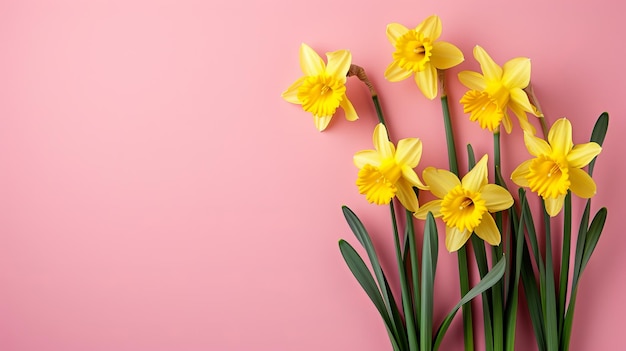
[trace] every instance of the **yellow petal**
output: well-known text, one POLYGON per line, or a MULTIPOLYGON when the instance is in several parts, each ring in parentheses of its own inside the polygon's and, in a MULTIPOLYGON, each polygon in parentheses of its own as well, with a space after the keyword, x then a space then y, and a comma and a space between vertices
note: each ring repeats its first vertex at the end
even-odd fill
POLYGON ((380 154, 381 158, 386 158, 391 157, 395 154, 395 149, 393 145, 389 140, 386 128, 381 122, 375 128, 373 136, 373 143, 376 149, 380 154))
POLYGON ((544 140, 533 135, 528 131, 524 131, 524 140, 526 147, 531 155, 536 157, 542 155, 550 155, 552 152, 552 147, 544 140))
POLYGON ((464 188, 473 192, 479 192, 482 187, 488 183, 488 174, 487 167, 488 155, 484 155, 479 162, 475 165, 473 169, 466 174, 463 178, 461 182, 463 187, 464 188))
POLYGON ((503 72, 502 81, 503 85, 509 89, 516 88, 520 88, 522 89, 527 87, 530 81, 531 72, 531 68, 530 59, 522 57, 518 57, 520 58, 515 58, 505 63, 503 67, 503 72))
POLYGON ((337 79, 341 80, 341 79, 345 80, 346 76, 351 64, 351 53, 347 50, 338 50, 326 54, 328 61, 326 72, 337 79))
POLYGON ((592 178, 589 174, 582 170, 578 168, 569 168, 570 189, 573 193, 579 197, 584 198, 589 198, 593 197, 596 193, 596 184, 592 178))
POLYGON ((441 211, 441 206, 442 200, 434 200, 420 206, 418 210, 418 211, 414 213, 414 216, 419 219, 425 220, 427 216, 428 213, 431 212, 435 218, 441 217, 442 216, 441 211))
POLYGON ((426 183, 429 187, 431 192, 437 197, 441 199, 451 190, 457 186, 462 184, 461 183, 457 176, 450 172, 446 170, 440 169, 436 169, 433 167, 427 167, 423 172, 423 178, 426 183))
POLYGON ((512 124, 510 118, 506 112, 505 110, 504 116, 501 122, 504 127, 506 132, 509 134, 511 133, 512 129, 512 124))
POLYGON ((502 76, 502 68, 496 64, 493 60, 482 47, 476 46, 474 49, 474 56, 479 63, 480 63, 481 69, 487 81, 492 80, 500 80, 502 76))
POLYGON ((485 213, 482 218, 481 222, 474 230, 477 235, 482 239, 488 243, 493 246, 499 245, 501 241, 501 236, 496 224, 493 218, 489 213, 485 213))
POLYGON ((485 205, 489 212, 496 212, 504 210, 509 208, 513 205, 514 201, 510 193, 504 187, 494 184, 486 184, 481 190, 481 196, 485 201, 485 205))
POLYGON ((321 57, 310 47, 306 44, 302 43, 300 50, 300 62, 301 68, 303 72, 306 76, 316 76, 322 74, 325 70, 325 65, 321 57))
POLYGON ((350 101, 348 100, 347 96, 344 96, 343 100, 340 102, 340 106, 344 109, 346 119, 350 121, 354 121, 358 119, 359 118, 354 107, 350 101))
POLYGON ((570 151, 573 147, 572 136, 572 127, 570 122, 565 118, 561 118, 554 123, 550 130, 548 134, 548 140, 550 144, 555 155, 560 156, 564 156, 568 155, 570 151))
POLYGON ((550 198, 544 199, 545 201, 546 212, 552 217, 558 215, 561 210, 563 206, 565 195, 561 195, 556 198, 550 198))
POLYGON ((526 112, 533 114, 537 117, 537 112, 535 107, 530 103, 528 96, 521 88, 515 88, 510 90, 510 98, 509 105, 513 104, 514 105, 519 106, 519 108, 526 112))
POLYGON ((437 69, 432 65, 427 63, 424 70, 415 73, 415 79, 418 86, 427 99, 433 100, 437 95, 437 84, 438 80, 437 73, 437 69))
POLYGON ((421 159, 422 153, 422 142, 417 138, 405 138, 407 139, 402 139, 398 142, 397 147, 395 159, 398 164, 403 165, 407 165, 412 168, 416 167, 421 159))
POLYGON ((395 185, 397 189, 396 195, 398 199, 405 208, 413 213, 417 211, 419 207, 418 201, 417 197, 410 184, 402 179, 400 179, 395 185))
POLYGON ((464 61, 464 57, 461 51, 455 46, 447 42, 438 41, 433 43, 431 51, 432 55, 430 58, 431 62, 435 68, 440 69, 448 69, 457 65, 464 61))
POLYGON ((301 104, 301 102, 298 98, 298 90, 302 83, 308 77, 304 76, 300 78, 294 83, 284 92, 283 92, 281 96, 288 102, 296 104, 301 104))
POLYGON ((405 165, 403 166, 402 167, 402 177, 408 181, 411 185, 416 187, 422 190, 429 190, 429 188, 425 185, 422 182, 418 177, 414 170, 410 167, 406 165, 405 165))
POLYGON ((314 122, 316 127, 320 132, 325 130, 330 122, 332 118, 332 116, 324 116, 322 117, 314 116, 314 122))
POLYGON ((385 78, 391 82, 397 82, 405 79, 411 76, 412 72, 411 70, 407 70, 399 66, 397 61, 393 61, 387 68, 384 74, 385 78))
POLYGON ((458 74, 458 77, 461 83, 471 90, 483 91, 486 89, 487 85, 484 78, 480 73, 471 71, 463 71, 458 74))
POLYGON ((360 151, 355 154, 353 158, 354 165, 358 168, 363 168, 367 163, 375 167, 379 167, 381 163, 380 155, 377 151, 373 150, 363 150, 365 151, 360 151))
POLYGON ((430 38, 432 42, 436 41, 440 37, 442 30, 442 26, 440 18, 436 15, 432 15, 427 18, 421 23, 416 27, 415 31, 419 33, 423 33, 425 38, 430 38))
POLYGON ((388 25, 387 26, 386 31, 387 37, 391 44, 395 46, 396 42, 398 39, 409 31, 410 30, 403 25, 398 23, 392 23, 388 25))
POLYGON ((571 168, 582 168, 588 164, 600 153, 602 149, 598 143, 592 142, 583 144, 575 145, 567 156, 567 160, 571 168))
POLYGON ((514 183, 521 187, 530 187, 528 182, 527 177, 530 171, 529 168, 533 160, 532 159, 525 161, 521 164, 512 172, 511 177, 514 183))
POLYGON ((460 249, 468 240, 472 233, 465 229, 462 233, 457 227, 446 227, 446 238, 445 242, 447 250, 450 252, 454 252, 460 249))

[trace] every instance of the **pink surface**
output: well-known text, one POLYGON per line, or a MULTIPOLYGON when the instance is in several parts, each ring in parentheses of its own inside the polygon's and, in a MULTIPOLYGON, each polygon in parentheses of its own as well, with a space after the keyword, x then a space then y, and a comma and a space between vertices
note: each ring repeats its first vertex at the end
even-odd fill
MULTIPOLYGON (((472 141, 479 155, 491 150, 491 137, 468 120, 456 102, 465 90, 454 78, 458 70, 479 68, 470 53, 473 45, 482 45, 500 64, 518 55, 532 58, 532 79, 548 120, 566 116, 574 123, 574 142, 585 142, 598 115, 607 110, 612 118, 605 148, 596 167, 598 194, 593 206, 608 206, 609 216, 604 235, 584 275, 574 325, 572 350, 615 350, 623 348, 625 244, 619 221, 625 214, 619 199, 625 196, 623 151, 626 79, 623 67, 625 22, 616 1, 381 1, 375 2, 322 0, 305 2, 279 0, 239 2, 212 1, 25 1, 2 1, 0 9, 0 347, 4 351, 51 350, 391 350, 381 319, 342 261, 336 242, 340 237, 355 242, 341 214, 340 206, 347 203, 367 224, 388 268, 394 264, 387 208, 368 205, 353 184, 357 172, 350 159, 355 151, 371 148, 371 134, 376 118, 365 87, 350 79, 347 91, 362 119, 350 124, 339 114, 324 133, 317 132, 309 115, 279 97, 300 74, 297 55, 300 42, 306 42, 320 53, 343 48, 352 50, 354 62, 365 67, 379 90, 394 139, 416 135, 424 141, 424 156, 419 168, 446 165, 439 104, 422 98, 412 80, 391 84, 382 77, 393 51, 385 36, 385 26, 392 21, 414 26, 433 12, 443 18, 443 39, 458 45, 467 59, 450 73, 450 93, 459 146, 472 141)), ((455 256, 441 251, 437 277, 436 318, 441 319, 458 297, 455 256)), ((518 129, 503 141, 508 173, 526 156, 518 129)), ((518 349, 531 350, 535 347, 527 316, 519 317, 518 349)), ((453 324, 442 349, 459 349, 461 328, 458 318, 453 324)))

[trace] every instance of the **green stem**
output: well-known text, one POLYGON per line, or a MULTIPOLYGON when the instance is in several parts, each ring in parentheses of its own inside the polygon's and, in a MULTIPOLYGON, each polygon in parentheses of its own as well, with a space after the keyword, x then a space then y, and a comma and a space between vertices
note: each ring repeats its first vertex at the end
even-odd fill
POLYGON ((564 201, 564 220, 563 239, 561 261, 560 275, 559 294, 558 317, 557 321, 559 336, 562 335, 564 319, 566 312, 566 306, 567 292, 569 273, 569 267, 571 244, 571 232, 572 226, 571 217, 572 213, 571 202, 571 192, 568 191, 564 201))
MULTIPOLYGON (((502 280, 491 287, 493 307, 492 306, 493 316, 492 320, 493 326, 494 351, 502 351, 504 347, 504 325, 503 320, 504 298, 504 286, 502 280)), ((500 133, 498 129, 493 135, 494 157, 494 174, 496 184, 503 186, 500 181, 501 177, 498 176, 501 168, 500 133)), ((493 265, 503 256, 502 242, 511 242, 507 238, 502 238, 501 243, 497 246, 493 247, 493 265)), ((502 212, 497 212, 495 215, 496 222, 499 232, 503 234, 503 221, 502 212)), ((510 264, 506 268, 505 278, 510 277, 510 264)))
POLYGON ((379 99, 377 95, 373 95, 372 98, 375 108, 379 122, 386 126, 386 122, 385 122, 381 106, 379 99))
POLYGON ((547 351, 557 351, 559 341, 557 321, 557 311, 555 289, 554 273, 552 253, 551 234, 551 219, 545 208, 545 201, 543 204, 545 235, 545 255, 546 259, 545 266, 545 276, 543 280, 545 287, 544 292, 545 296, 543 300, 545 301, 544 310, 544 318, 546 330, 547 351))
POLYGON ((414 317, 417 331, 420 329, 419 320, 419 316, 421 315, 420 306, 421 297, 420 294, 420 282, 418 262, 417 251, 417 247, 415 241, 415 235, 413 221, 413 214, 410 210, 405 210, 407 225, 407 233, 409 245, 412 284, 413 290, 413 295, 414 317))
POLYGON ((398 265, 402 295, 402 302, 406 325, 409 342, 409 351, 418 350, 418 342, 415 327, 411 297, 406 279, 407 279, 405 272, 404 263, 401 248, 401 244, 393 202, 390 202, 390 212, 392 220, 395 246, 397 263, 398 265))
MULTIPOLYGON (((441 103, 446 137, 449 166, 450 171, 459 177, 459 171, 453 129, 450 115, 448 99, 444 79, 444 71, 438 71, 439 77, 439 82, 442 90, 441 95, 441 103)), ((458 262, 461 296, 464 296, 469 290, 469 274, 467 264, 467 250, 465 245, 457 251, 457 258, 458 262)), ((464 331, 464 341, 465 351, 473 351, 474 349, 471 304, 464 304, 462 308, 464 331)))

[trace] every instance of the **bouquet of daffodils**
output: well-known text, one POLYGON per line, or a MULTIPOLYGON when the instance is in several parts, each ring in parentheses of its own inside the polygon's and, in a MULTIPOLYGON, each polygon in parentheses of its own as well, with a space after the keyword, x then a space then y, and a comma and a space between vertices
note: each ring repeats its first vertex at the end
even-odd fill
POLYGON ((517 57, 499 66, 482 47, 475 46, 473 53, 483 72, 461 71, 457 80, 469 90, 458 100, 471 121, 478 122, 493 139, 493 160, 484 154, 477 160, 471 145, 467 146, 468 171, 459 170, 453 129, 444 81, 446 70, 464 61, 464 55, 455 45, 441 40, 442 26, 440 18, 432 15, 412 29, 397 23, 387 25, 387 36, 393 47, 392 60, 385 72, 385 79, 394 82, 413 77, 421 93, 430 100, 440 97, 448 151, 449 169, 423 168, 421 178, 416 171, 423 152, 420 138, 406 138, 395 142, 390 138, 378 95, 362 67, 352 64, 351 53, 344 49, 328 53, 326 62, 310 47, 303 43, 300 49, 300 64, 304 74, 281 95, 286 101, 299 105, 313 116, 314 124, 319 131, 325 130, 339 107, 350 122, 359 118, 346 93, 346 79, 355 76, 369 88, 379 123, 373 131, 373 149, 355 152, 353 161, 358 170, 356 186, 370 204, 389 205, 401 296, 395 297, 368 232, 355 213, 344 205, 342 210, 349 226, 366 253, 369 266, 348 241, 340 240, 339 247, 345 262, 380 314, 394 350, 437 350, 458 310, 462 309, 465 351, 475 349, 470 300, 481 295, 485 350, 514 350, 519 290, 524 289, 537 346, 540 351, 568 350, 580 277, 593 253, 605 223, 607 210, 602 208, 592 216, 589 200, 596 194, 596 185, 592 177, 595 160, 600 153, 608 125, 608 113, 601 113, 587 143, 573 145, 571 121, 563 118, 548 125, 530 85, 531 66, 529 58, 517 57), (440 236, 448 251, 457 253, 461 299, 438 325, 433 324, 433 290, 440 236), (516 116, 523 131, 528 158, 507 175, 518 188, 512 195, 502 175, 500 145, 501 129, 510 134, 513 128, 512 115, 516 116), (572 217, 572 195, 586 200, 584 212, 576 222, 572 217), (552 235, 562 238, 560 266, 553 258, 552 235), (473 266, 479 271, 481 281, 470 287, 469 271, 473 266), (416 236, 414 220, 425 220, 422 235, 416 236), (430 192, 435 200, 419 203, 420 192, 430 192), (576 246, 571 248, 573 224, 578 225, 576 246), (446 234, 439 236, 436 220, 442 220, 446 234), (535 116, 540 126, 539 133, 527 115, 535 116), (540 201, 530 202, 527 196, 538 196, 540 201), (416 242, 416 237, 423 237, 421 245, 416 242), (569 265, 573 253, 574 267, 569 265))

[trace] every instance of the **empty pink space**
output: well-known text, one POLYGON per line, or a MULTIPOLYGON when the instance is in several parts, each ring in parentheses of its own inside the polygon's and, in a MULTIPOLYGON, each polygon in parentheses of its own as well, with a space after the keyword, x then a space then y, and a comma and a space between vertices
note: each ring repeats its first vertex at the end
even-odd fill
MULTIPOLYGON (((281 93, 301 75, 298 59, 299 44, 306 42, 320 54, 339 49, 351 50, 354 63, 364 67, 377 88, 394 138, 420 137, 425 145, 418 173, 427 165, 447 167, 440 103, 423 98, 412 80, 392 84, 383 78, 393 50, 385 35, 386 24, 397 21, 411 28, 433 13, 443 21, 442 39, 461 48, 466 61, 448 72, 451 107, 459 146, 471 142, 479 155, 491 152, 491 137, 469 120, 458 102, 465 90, 455 77, 460 70, 480 70, 471 52, 475 44, 484 47, 499 64, 521 55, 532 59, 532 81, 549 123, 566 116, 574 125, 574 143, 586 142, 598 115, 607 110, 611 116, 609 132, 593 176, 599 187, 593 208, 608 207, 609 215, 604 234, 582 278, 574 324, 571 351, 623 349, 623 298, 626 238, 620 234, 624 210, 619 200, 625 196, 622 136, 626 130, 625 84, 623 35, 626 29, 618 4, 612 1, 398 1, 246 1, 27 1, 2 1, 0 13, 0 351, 64 350, 239 351, 392 350, 380 317, 344 263, 336 243, 341 238, 356 242, 343 218, 340 207, 347 204, 365 221, 386 267, 393 272, 394 254, 387 208, 369 205, 354 184, 358 171, 351 161, 354 152, 369 148, 376 115, 365 87, 351 78, 347 92, 361 119, 348 123, 339 112, 325 132, 318 133, 309 114, 281 99, 281 93)), ((440 321, 459 298, 456 257, 444 250, 442 237, 436 284, 435 319, 440 321)), ((519 129, 503 137, 503 168, 509 172, 527 156, 519 129)), ((516 342, 519 350, 536 350, 528 315, 520 312, 516 342)), ((462 343, 462 326, 457 316, 441 349, 457 350, 462 343)), ((575 216, 583 210, 579 202, 574 206, 575 216)))

